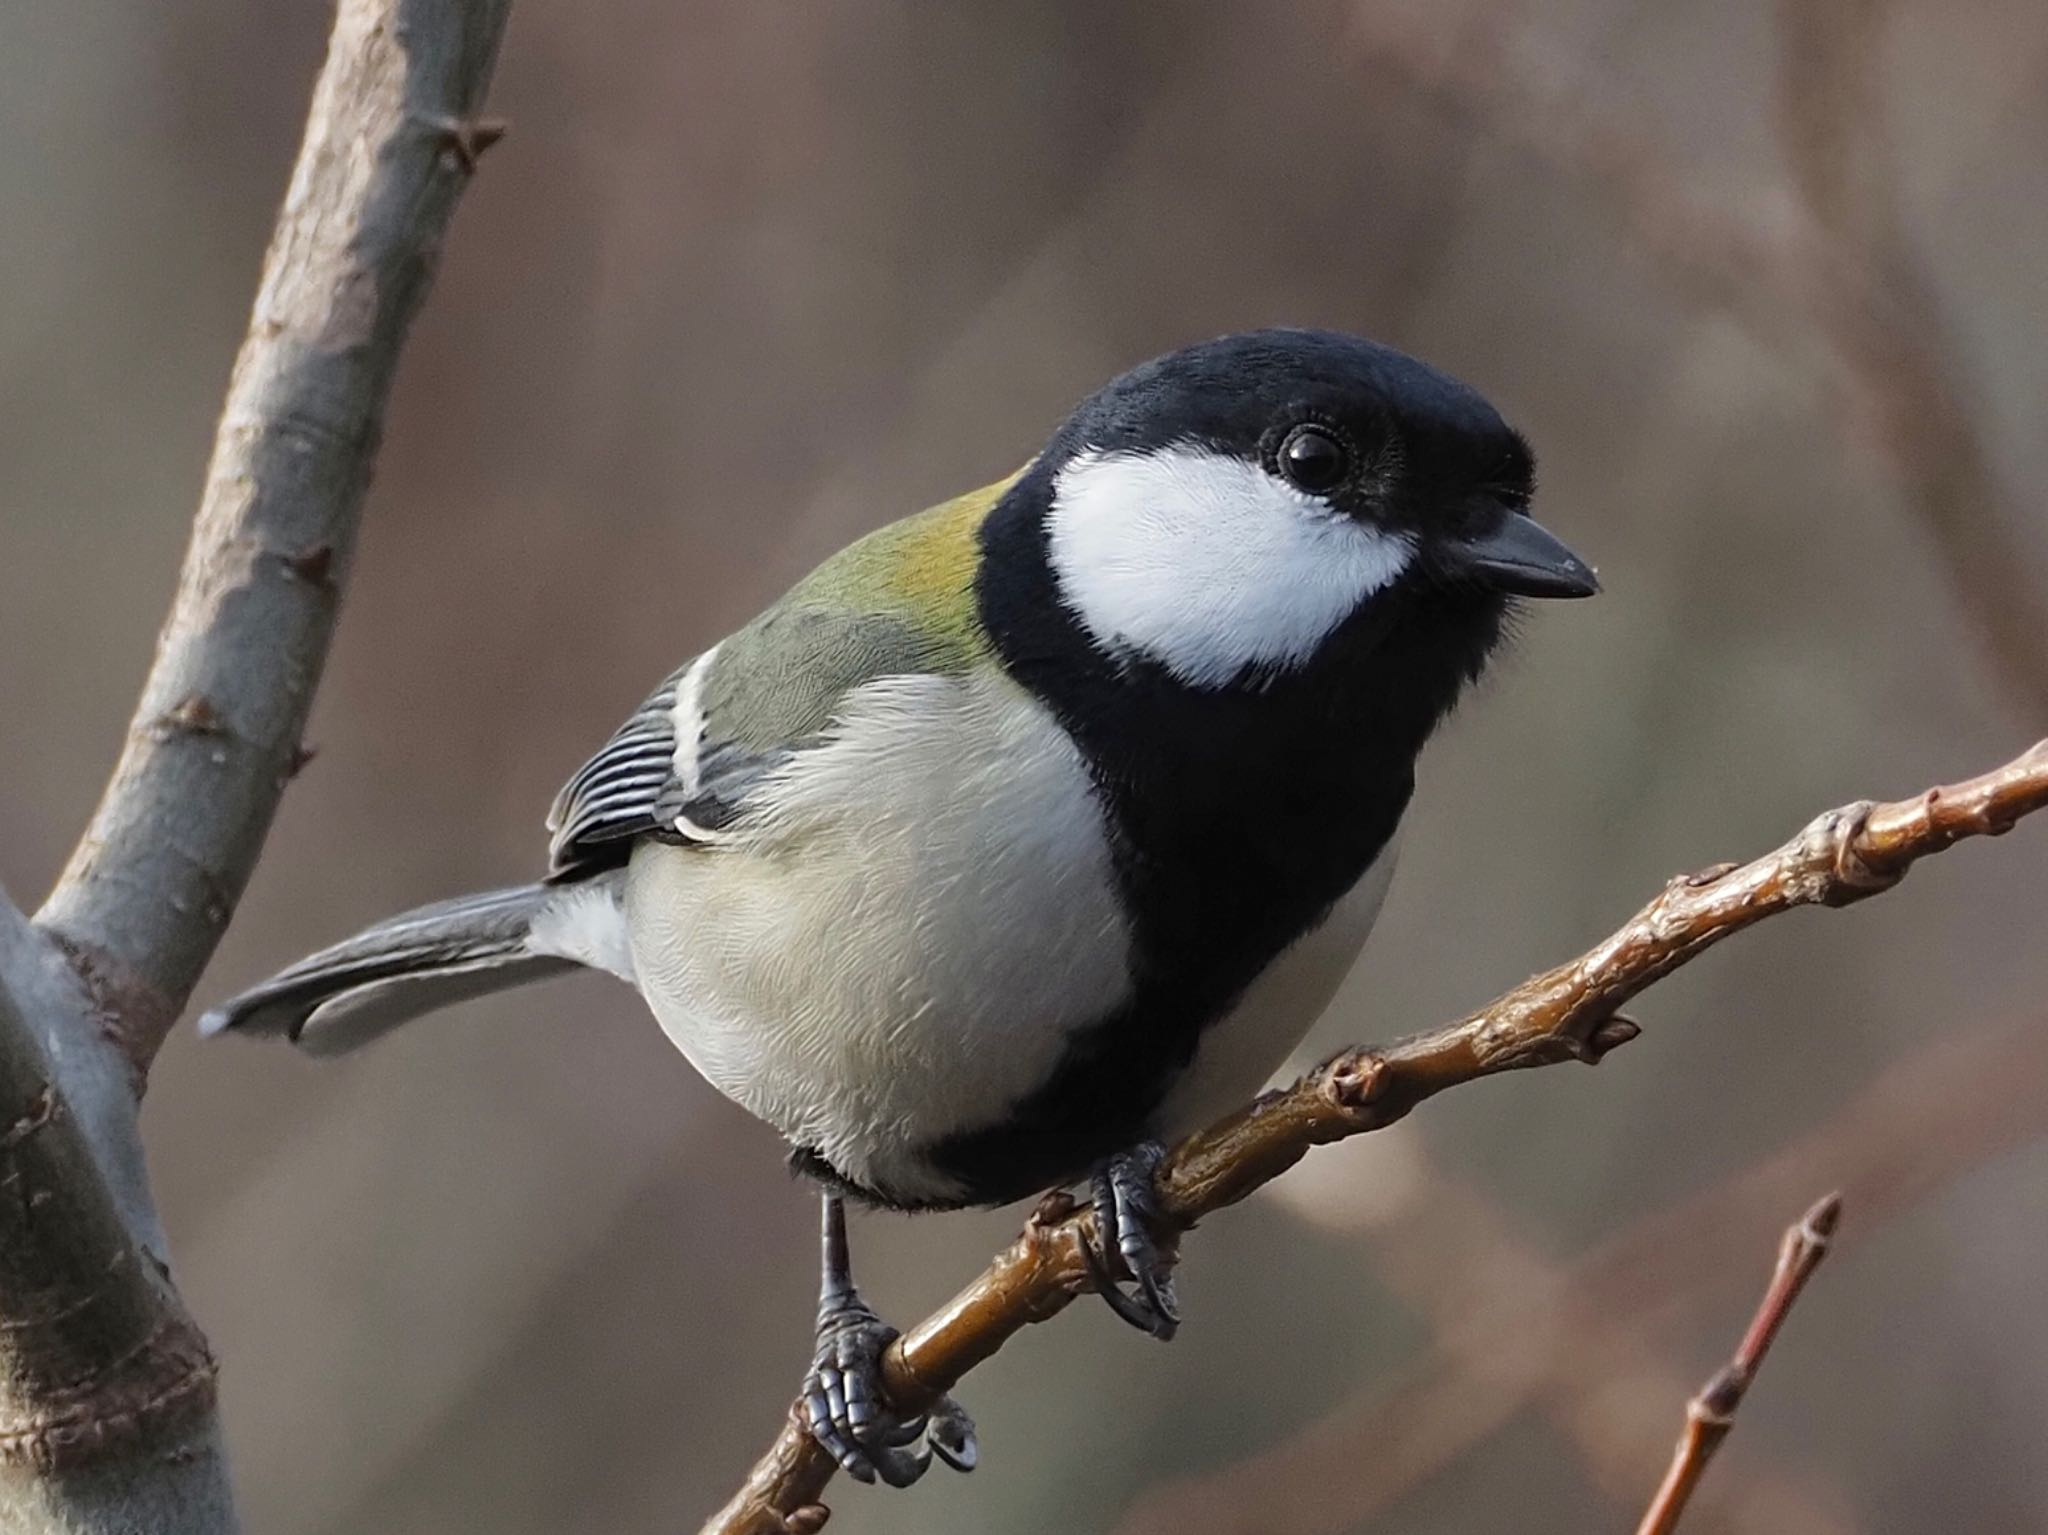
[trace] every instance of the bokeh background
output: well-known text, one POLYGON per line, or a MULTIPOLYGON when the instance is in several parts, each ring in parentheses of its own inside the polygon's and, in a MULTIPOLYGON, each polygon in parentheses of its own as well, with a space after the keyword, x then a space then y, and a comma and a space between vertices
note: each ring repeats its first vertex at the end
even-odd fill
MULTIPOLYGON (((1538 445, 1543 517, 1601 564, 1607 596, 1534 616, 1513 656, 1431 752, 1389 911, 1318 1046, 1439 1022, 1599 937, 1675 871, 1762 850, 1826 805, 1957 777, 2008 757, 2048 722, 2047 541, 2036 510, 2048 467, 2048 11, 2030 0, 1167 5, 589 0, 516 14, 492 103, 515 123, 465 203, 401 377, 343 624, 299 779, 201 1003, 398 906, 532 873, 548 796, 654 680, 855 533, 1015 466, 1075 398, 1117 369, 1184 340, 1277 320, 1367 331, 1480 385, 1538 445)), ((1770 923, 1648 995, 1645 1038, 1600 1068, 1484 1082, 1305 1166, 1192 1241, 1182 1341, 1158 1349, 1089 1304, 1018 1340, 962 1391, 985 1432, 984 1468, 901 1495, 835 1488, 845 1535, 1576 1530, 1632 1528, 1695 1386, 1732 1344, 1785 1222, 1829 1186, 1848 1192, 1846 1237, 1791 1326, 1688 1529, 1819 1533, 2048 1528, 2048 844, 2036 827, 1935 860, 1883 901, 1770 923)), ((179 1033, 158 1063, 144 1119, 182 1283, 224 1361, 225 1412, 251 1531, 677 1532, 719 1504, 772 1433, 804 1363, 814 1291, 813 1210, 769 1135, 698 1083, 622 987, 588 978, 465 1008, 337 1065, 179 1033)), ((0 879, 28 899, 54 874, 113 756, 161 614, 329 16, 315 0, 0 0, 0 879)), ((921 1315, 1014 1229, 1015 1212, 857 1225, 863 1284, 892 1317, 921 1315)))

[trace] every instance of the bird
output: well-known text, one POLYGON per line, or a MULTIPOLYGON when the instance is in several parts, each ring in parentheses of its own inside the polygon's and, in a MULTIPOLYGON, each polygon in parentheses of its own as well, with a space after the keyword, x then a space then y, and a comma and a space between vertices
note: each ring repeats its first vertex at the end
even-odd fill
POLYGON ((951 1396, 912 1416, 887 1402, 879 1360, 895 1336, 853 1284, 846 1202, 918 1212, 994 1205, 1084 1186, 1097 1220, 1087 1255, 1097 1290, 1126 1322, 1164 1339, 1181 1321, 1152 1181, 1166 1145, 1250 1098, 1284 1064, 1351 968, 1385 897, 1421 749, 1498 649, 1523 600, 1594 595, 1594 569, 1530 516, 1535 464, 1528 444, 1475 389, 1391 347, 1337 331, 1273 327, 1201 341, 1133 367, 1080 402, 1021 471, 853 541, 745 625, 669 674, 565 785, 548 813, 548 867, 536 882, 422 906, 312 955, 207 1013, 201 1032, 284 1036, 317 1055, 346 1052, 428 1011, 584 966, 633 984, 664 1031, 712 1086, 778 1131, 821 1196, 821 1279, 814 1354, 799 1397, 811 1435, 852 1476, 908 1486, 938 1458, 967 1470, 980 1456, 972 1420, 951 1396))

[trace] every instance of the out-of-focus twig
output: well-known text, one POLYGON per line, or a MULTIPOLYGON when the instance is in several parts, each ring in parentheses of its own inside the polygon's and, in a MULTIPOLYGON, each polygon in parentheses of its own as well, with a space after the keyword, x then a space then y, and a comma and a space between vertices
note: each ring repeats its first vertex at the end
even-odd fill
POLYGON ((2016 530, 2033 521, 1996 468, 1982 423, 1986 418, 1930 270, 1898 201, 1899 176, 1885 129, 1879 91, 1883 24, 1893 8, 1891 0, 1780 0, 1777 11, 1780 46, 1776 82, 1778 135, 1793 187, 1819 246, 1832 248, 1834 267, 1855 271, 1858 281, 1839 288, 1814 283, 1806 319, 1837 354, 1834 398, 1852 434, 1892 466, 1903 498, 1932 539, 1958 597, 1961 614, 2008 691, 2034 719, 2048 718, 2048 651, 2040 643, 2048 601, 2016 530))
POLYGON ((1775 116, 1778 140, 1796 193, 1813 222, 1832 239, 1855 251, 1896 246, 1905 240, 1894 195, 1898 177, 1884 125, 1878 74, 1883 27, 1895 0, 1778 0, 1775 13, 1778 41, 1775 116))
POLYGON ((1670 1466, 1638 1528, 1638 1535, 1673 1535, 1705 1470, 1732 1427, 1735 1415, 1792 1307, 1826 1253, 1841 1212, 1841 1196, 1832 1193, 1818 1202, 1786 1232, 1768 1289, 1732 1358, 1687 1404, 1686 1421, 1670 1466))
POLYGON ((1597 190, 1660 270, 1741 320, 1767 345, 1813 359, 1836 415, 1854 440, 1891 468, 1906 505, 1926 531, 1996 678, 2031 723, 2048 719, 2048 594, 2028 572, 2036 562, 2018 532, 2032 521, 2017 492, 1999 476, 1980 424, 1984 416, 1941 309, 1935 285, 1906 230, 1876 125, 1871 80, 1882 0, 1784 0, 1779 122, 1792 184, 1758 190, 1736 205, 1697 192, 1669 148, 1604 94, 1563 52, 1505 8, 1453 31, 1425 12, 1375 5, 1355 7, 1350 42, 1360 65, 1404 82, 1501 139, 1597 190))
MULTIPOLYGON (((1238 1201, 1291 1166, 1315 1146, 1390 1125, 1437 1092, 1498 1072, 1576 1060, 1592 1063, 1639 1031, 1616 1011, 1635 995, 1722 940, 1770 916, 1806 905, 1846 905, 1891 888, 1916 860, 1971 836, 2004 832, 2020 817, 2048 805, 2048 740, 2015 760, 1976 778, 1889 804, 1857 803, 1823 814, 1783 846, 1755 860, 1680 877, 1612 936, 1576 959, 1530 979, 1475 1015, 1387 1048, 1345 1051, 1285 1091, 1274 1093, 1176 1147, 1158 1175, 1162 1212, 1185 1225, 1238 1201)), ((1014 1244, 947 1305, 896 1342, 884 1360, 886 1388, 897 1405, 911 1410, 945 1392, 1023 1327, 1054 1315, 1087 1286, 1081 1248, 1093 1216, 1049 1200, 1014 1244)), ((704 1526, 705 1535, 785 1535, 797 1523, 815 1527, 833 1464, 806 1434, 797 1402, 780 1436, 730 1503, 704 1526)))

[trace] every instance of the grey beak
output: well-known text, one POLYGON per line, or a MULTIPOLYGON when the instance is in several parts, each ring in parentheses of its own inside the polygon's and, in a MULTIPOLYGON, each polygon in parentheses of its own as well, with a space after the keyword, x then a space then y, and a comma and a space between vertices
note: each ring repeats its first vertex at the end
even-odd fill
POLYGON ((1449 564, 1497 590, 1514 595, 1544 598, 1581 598, 1597 594, 1601 588, 1592 568, 1561 541, 1528 516, 1511 512, 1489 531, 1448 545, 1445 551, 1449 564))

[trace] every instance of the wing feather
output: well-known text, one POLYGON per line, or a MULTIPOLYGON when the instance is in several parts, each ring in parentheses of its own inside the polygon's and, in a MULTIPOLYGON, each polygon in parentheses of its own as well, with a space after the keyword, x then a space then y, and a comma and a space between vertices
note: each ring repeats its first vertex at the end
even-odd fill
POLYGON ((678 687, 695 661, 669 676, 558 793, 548 815, 550 880, 570 879, 623 861, 633 838, 657 832, 661 827, 652 814, 654 803, 672 777, 675 748, 674 711, 678 687))
POLYGON ((625 862, 635 840, 651 837, 679 843, 714 843, 748 812, 750 796, 793 754, 823 739, 848 692, 881 676, 963 673, 990 660, 975 617, 973 588, 981 523, 1012 481, 1004 481, 886 527, 839 552, 753 622, 665 678, 558 794, 548 816, 551 881, 573 880, 625 862))

